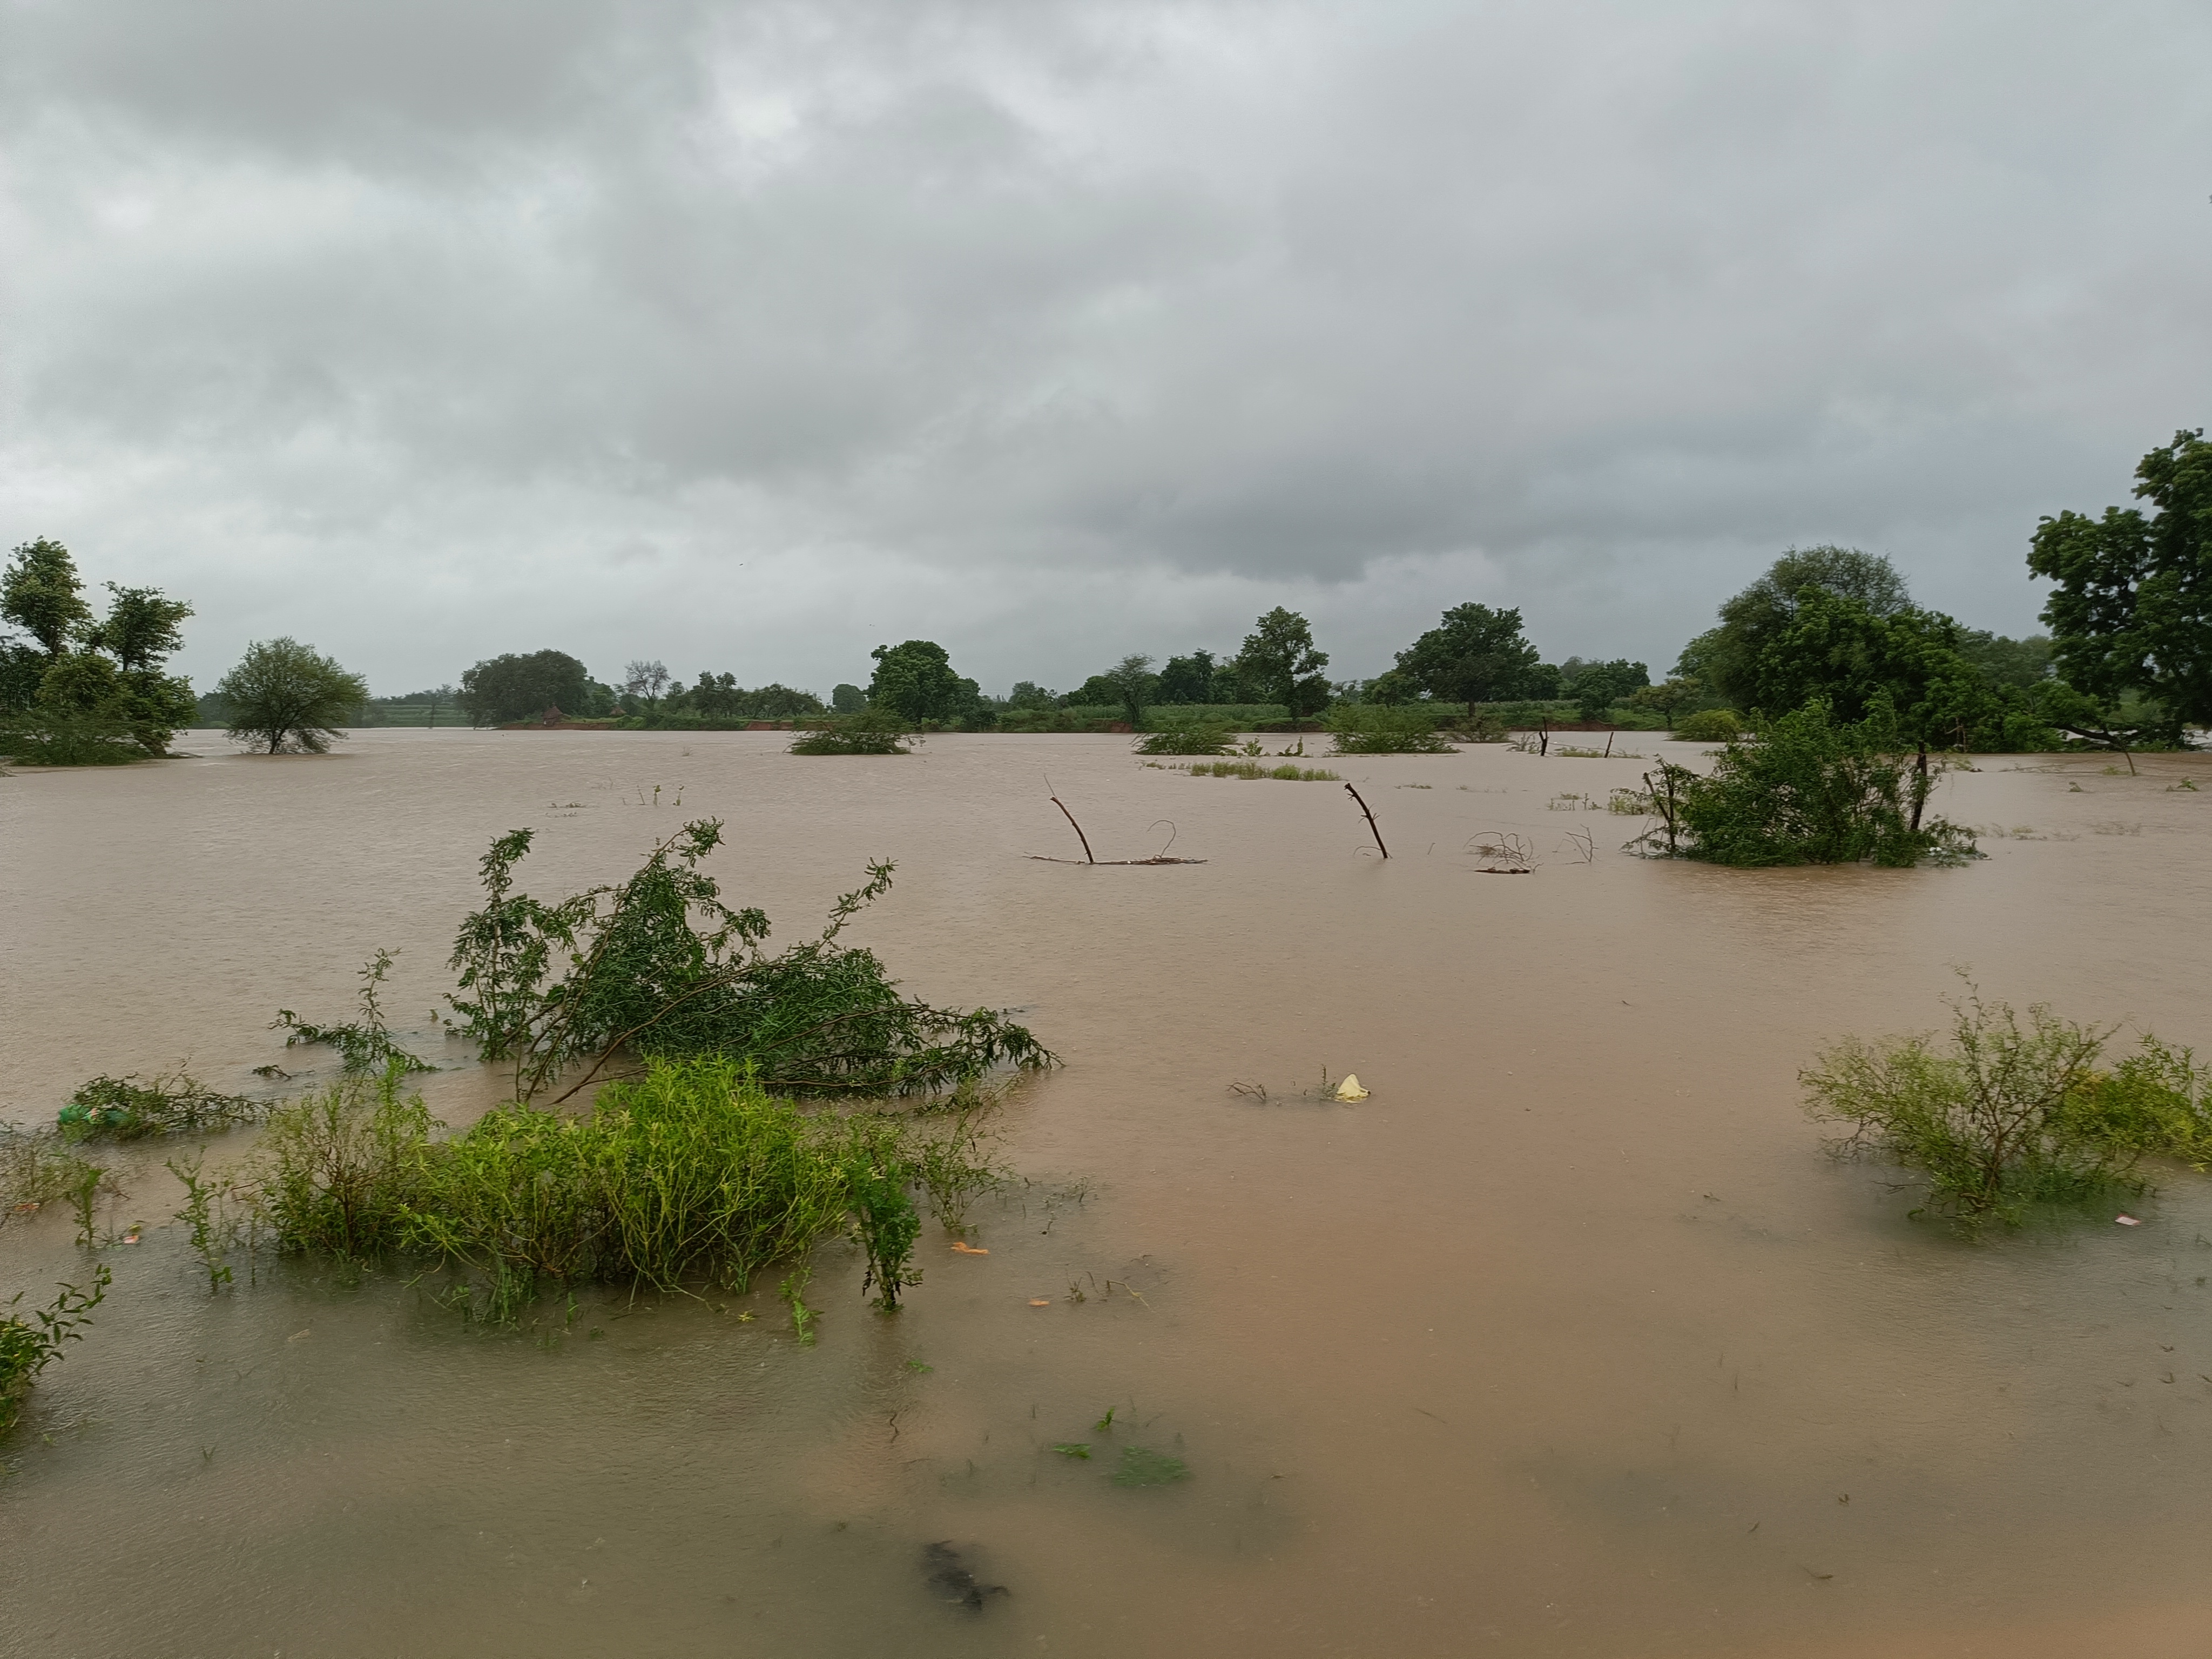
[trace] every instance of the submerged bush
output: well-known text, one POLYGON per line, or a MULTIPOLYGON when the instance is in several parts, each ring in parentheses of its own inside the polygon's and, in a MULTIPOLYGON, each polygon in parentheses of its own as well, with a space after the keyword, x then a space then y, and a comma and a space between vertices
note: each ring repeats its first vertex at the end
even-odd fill
POLYGON ((0 1434, 13 1427, 21 1416, 21 1404, 39 1374, 62 1353, 66 1341, 82 1340, 80 1328, 89 1322, 89 1311, 100 1304, 112 1280, 111 1270, 105 1264, 96 1267, 89 1291, 63 1284, 54 1301, 26 1315, 14 1311, 21 1302, 21 1291, 11 1298, 0 1319, 0 1434))
MULTIPOLYGON (((161 748, 149 751, 130 721, 120 718, 38 708, 0 719, 0 752, 25 765, 82 766, 125 763, 144 760, 164 752, 161 748)), ((163 732, 163 743, 171 733, 163 732)))
POLYGON ((357 995, 362 1018, 355 1022, 325 1025, 301 1020, 290 1009, 281 1009, 270 1029, 287 1030, 286 1047, 317 1043, 338 1049, 344 1069, 350 1073, 377 1073, 395 1063, 406 1072, 429 1072, 436 1068, 399 1046, 391 1036, 380 1006, 379 988, 395 960, 396 953, 380 947, 358 974, 362 987, 357 995))
POLYGON ((135 1073, 118 1078, 101 1075, 82 1084, 58 1115, 58 1128, 66 1140, 100 1138, 125 1140, 170 1134, 204 1133, 255 1121, 265 1113, 265 1106, 247 1097, 216 1092, 180 1070, 142 1082, 135 1073))
POLYGON ((740 1291, 767 1264, 799 1256, 822 1238, 848 1228, 864 1249, 880 1306, 896 1306, 899 1288, 917 1281, 909 1262, 920 1222, 910 1192, 919 1176, 904 1125, 880 1116, 807 1115, 769 1095, 749 1070, 725 1060, 654 1062, 642 1078, 606 1085, 590 1115, 576 1118, 516 1103, 496 1108, 463 1134, 442 1140, 419 1098, 401 1096, 396 1067, 378 1079, 348 1079, 276 1115, 253 1175, 262 1215, 278 1249, 362 1261, 389 1252, 432 1257, 476 1273, 486 1291, 489 1316, 506 1323, 550 1285, 598 1281, 666 1291, 701 1282, 740 1291))
POLYGON ((1281 781, 1341 781, 1341 775, 1324 769, 1304 769, 1289 762, 1270 769, 1252 759, 1219 760, 1207 764, 1194 764, 1188 769, 1189 775, 1235 778, 1248 781, 1272 780, 1281 781))
POLYGON ((887 710, 871 708, 858 714, 811 723, 789 745, 789 752, 797 755, 904 755, 911 752, 902 742, 914 730, 912 724, 887 710))
POLYGON ((1437 731, 1434 713, 1419 705, 1340 704, 1331 709, 1323 725, 1334 738, 1336 754, 1453 753, 1453 745, 1437 731))
POLYGON ((1226 752, 1234 738, 1233 730, 1224 726, 1192 724, 1169 726, 1141 736, 1133 746, 1135 753, 1149 756, 1212 756, 1226 752))
POLYGON ((1939 818, 1922 822, 1931 776, 1898 739, 1892 723, 1878 716, 1856 724, 1832 721, 1826 705, 1816 701, 1722 750, 1709 776, 1666 762, 1645 780, 1660 825, 1634 843, 1650 852, 1744 867, 1869 861, 1889 867, 1909 867, 1921 861, 1954 862, 1975 856, 1972 831, 1939 818))
POLYGON ((2143 1156, 2173 1157, 2201 1165, 2212 1157, 2212 1074, 2195 1064, 2190 1050, 2169 1048, 2150 1036, 2112 1072, 2097 1068, 2111 1030, 2061 1020, 2042 1004, 2029 1008, 2025 1024, 2004 1002, 1985 1003, 1971 989, 1954 1007, 1950 1042, 1940 1048, 1930 1036, 1917 1035, 1871 1043, 1848 1037, 1801 1074, 1811 1116, 1849 1127, 1831 1146, 1838 1153, 1876 1155, 1922 1173, 1928 1183, 1928 1207, 1971 1229, 1990 1220, 2017 1226, 2033 1205, 2080 1202, 2106 1191, 2141 1192, 2146 1184, 2135 1171, 2143 1156))
POLYGON ((890 888, 894 865, 871 864, 867 884, 839 898, 822 933, 771 955, 764 948, 770 921, 759 908, 731 909, 696 864, 720 842, 720 822, 701 819, 654 848, 633 877, 548 904, 511 890, 514 867, 532 844, 527 829, 499 839, 482 863, 487 904, 464 920, 453 957, 462 994, 450 1000, 486 1059, 515 1062, 518 1095, 526 1101, 578 1064, 587 1067, 572 1094, 620 1051, 664 1060, 710 1057, 754 1063, 766 1087, 787 1093, 908 1095, 950 1090, 1004 1063, 1036 1070, 1058 1063, 1026 1029, 989 1008, 956 1012, 902 997, 873 952, 838 943, 845 925, 890 888))
POLYGON ((1679 741, 1722 743, 1736 741, 1745 731, 1741 719, 1735 710, 1725 708, 1711 708, 1699 711, 1686 716, 1673 728, 1671 737, 1679 741))

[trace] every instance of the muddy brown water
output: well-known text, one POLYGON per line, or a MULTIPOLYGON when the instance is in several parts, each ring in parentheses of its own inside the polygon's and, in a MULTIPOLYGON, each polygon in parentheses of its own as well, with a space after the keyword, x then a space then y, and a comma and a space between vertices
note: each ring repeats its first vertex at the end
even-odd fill
MULTIPOLYGON (((897 887, 856 932, 925 997, 1019 1006, 1067 1066, 1021 1089, 1004 1115, 1004 1156, 1031 1184, 977 1214, 975 1256, 925 1231, 922 1284, 895 1318, 866 1311, 844 1246, 817 1257, 818 1346, 796 1346, 769 1281, 744 1298, 581 1297, 574 1326, 519 1336, 471 1330, 392 1275, 354 1286, 281 1262, 213 1300, 196 1281, 156 1154, 133 1154, 115 1220, 147 1222, 88 1337, 49 1372, 0 1455, 0 1651, 9 1655, 2029 1655, 2211 1652, 2212 1181, 2175 1172, 2133 1231, 2099 1222, 1967 1245, 1917 1221, 1885 1171, 1831 1163, 1798 1109, 1796 1071, 1836 1036, 1934 1026, 1962 963, 1990 994, 2208 1044, 2202 958, 2212 901, 2212 795, 2170 788, 2203 761, 2157 759, 2137 778, 1995 760, 1943 784, 1942 811, 2007 832, 1966 870, 1740 872, 1641 862, 1614 852, 1631 821, 1547 804, 1632 782, 1638 765, 1484 749, 1449 757, 1346 760, 1392 846, 1385 863, 1338 785, 1201 779, 1139 767, 1114 739, 938 738, 909 759, 793 758, 777 734, 362 733, 331 758, 205 757, 0 780, 7 1117, 42 1121, 83 1077, 175 1062, 226 1088, 289 1056, 266 1027, 278 1006, 337 1018, 372 948, 401 951, 387 1001, 421 1039, 488 839, 537 825, 522 885, 545 893, 617 876, 685 817, 722 817, 725 890, 799 931, 876 855, 899 861, 897 887), (1047 780, 1110 859, 1172 850, 1205 864, 1091 869, 1024 857, 1079 855, 1047 780), (1519 832, 1542 857, 1532 876, 1483 876, 1463 847, 1492 830, 1519 832), (1188 1480, 1128 1490, 1109 1478, 1131 1443, 1184 1460, 1188 1480), (1296 1097, 1326 1069, 1373 1090, 1355 1107, 1296 1097), (975 1608, 945 1589, 939 1541, 991 1595, 975 1608)), ((86 1272, 63 1216, 0 1227, 0 1295, 86 1272)), ((497 1073, 459 1066, 425 1080, 440 1115, 460 1122, 500 1096, 497 1073)))

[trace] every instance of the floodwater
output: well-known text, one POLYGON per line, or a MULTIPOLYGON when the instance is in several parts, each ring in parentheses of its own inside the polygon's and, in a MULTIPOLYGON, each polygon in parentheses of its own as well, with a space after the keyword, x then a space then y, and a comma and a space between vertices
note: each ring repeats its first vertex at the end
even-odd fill
MULTIPOLYGON (((938 737, 914 758, 793 758, 775 734, 437 733, 363 732, 331 757, 206 757, 0 781, 7 1117, 44 1120, 82 1079, 176 1062, 225 1089, 289 1056, 266 1027, 279 1006, 340 1018, 372 949, 401 951, 386 1002, 420 1036, 488 840, 523 823, 541 832, 520 884, 544 895, 618 876, 684 817, 726 821, 715 873, 795 937, 878 855, 898 860, 897 887, 855 930, 926 998, 1016 1006, 1067 1064, 1016 1092, 1000 1150, 1029 1184, 977 1215, 975 1256, 925 1230, 922 1284, 896 1317, 868 1311, 846 1246, 818 1255, 819 1346, 796 1346, 769 1281, 740 1299, 581 1297, 574 1325, 515 1336, 468 1328, 393 1275, 349 1287, 301 1264, 268 1263, 213 1300, 196 1279, 156 1152, 131 1158, 116 1221, 147 1221, 88 1338, 48 1373, 0 1458, 0 1653, 37 1656, 843 1655, 2158 1656, 2211 1652, 2212 1180, 2173 1171, 2132 1230, 2100 1221, 1966 1244, 1921 1221, 1887 1171, 1829 1161, 1798 1106, 1796 1072, 1837 1036, 1936 1026, 1963 964, 1990 994, 2208 1044, 2201 954, 2212 908, 2212 794, 2172 788, 2201 759, 2150 760, 2139 779, 1995 759, 1943 783, 1945 813, 2008 831, 1964 870, 1735 872, 1639 861, 1613 851, 1634 821, 1553 802, 1632 782, 1639 763, 1510 753, 1336 761, 1372 805, 1393 855, 1381 860, 1340 785, 1202 779, 1141 767, 1112 738, 938 737), (1024 857, 1080 855, 1048 793, 1059 793, 1106 859, 1173 851, 1200 865, 1092 868, 1024 857), (1541 858, 1531 876, 1482 875, 1464 848, 1485 832, 1520 833, 1541 858), (1130 1490, 1110 1479, 1129 1444, 1184 1460, 1188 1480, 1130 1490), (942 1540, 996 1596, 953 1605, 924 1550, 942 1540), (1373 1090, 1356 1106, 1300 1097, 1325 1069, 1373 1090)), ((0 1228, 0 1294, 87 1272, 64 1216, 0 1228)), ((497 1073, 464 1067, 425 1080, 448 1122, 497 1098, 497 1073)))

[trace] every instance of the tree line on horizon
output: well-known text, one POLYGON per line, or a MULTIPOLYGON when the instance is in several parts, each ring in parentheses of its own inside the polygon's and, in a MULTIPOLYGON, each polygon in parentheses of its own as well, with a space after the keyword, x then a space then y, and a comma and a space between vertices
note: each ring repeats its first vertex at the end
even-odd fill
POLYGON ((1630 710, 1669 723, 1705 710, 1769 720, 1818 702, 1840 722, 1879 717, 1921 749, 2021 750, 2076 740, 2120 750, 2180 744, 2185 728, 2212 726, 2212 448, 2197 428, 2147 454, 2136 470, 2137 507, 2043 518, 2030 539, 2029 571, 2054 583, 2042 615, 2050 634, 2009 640, 1917 605, 1888 558, 1832 544, 1791 550, 1719 609, 1716 625, 1687 643, 1665 681, 1628 659, 1543 661, 1516 610, 1470 603, 1449 608, 1374 679, 1331 682, 1308 618, 1279 605, 1261 615, 1235 653, 1129 654, 1063 694, 1021 680, 1003 697, 986 696, 933 641, 878 646, 868 684, 838 684, 829 700, 778 684, 747 690, 729 672, 702 672, 687 685, 655 660, 631 661, 617 686, 595 678, 580 659, 553 648, 483 659, 453 684, 402 698, 371 698, 362 678, 295 640, 258 641, 207 698, 165 670, 192 607, 154 588, 109 586, 107 613, 95 617, 68 549, 47 538, 16 546, 0 584, 0 724, 16 759, 161 754, 177 728, 210 715, 269 748, 318 749, 342 727, 405 709, 435 724, 441 711, 480 726, 556 718, 697 726, 883 712, 908 722, 957 728, 1017 727, 1056 711, 1116 711, 1134 727, 1155 708, 1273 708, 1307 720, 1336 702, 1472 710, 1481 704, 1570 705, 1586 721, 1630 710))

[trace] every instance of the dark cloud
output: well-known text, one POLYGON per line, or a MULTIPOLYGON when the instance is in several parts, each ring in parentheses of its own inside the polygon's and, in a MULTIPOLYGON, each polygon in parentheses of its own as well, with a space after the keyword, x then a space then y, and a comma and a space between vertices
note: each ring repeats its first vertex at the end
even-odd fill
POLYGON ((2172 5, 1262 5, 468 3, 17 4, 5 10, 8 410, 1 499, 17 536, 62 535, 95 571, 162 581, 200 603, 191 668, 206 678, 254 634, 310 636, 390 685, 446 678, 487 652, 556 641, 606 668, 635 653, 817 684, 859 676, 876 641, 934 634, 987 681, 1073 679, 1123 650, 1232 645, 1255 611, 1281 600, 1309 610, 1343 670, 1370 672, 1447 603, 1521 603, 1548 652, 1626 652, 1662 665, 1720 599, 1790 543, 1845 540, 1894 556, 1923 598, 1993 627, 2033 625, 2021 553, 2038 513, 2119 499, 2134 456, 2205 414, 2212 17, 2172 5))

